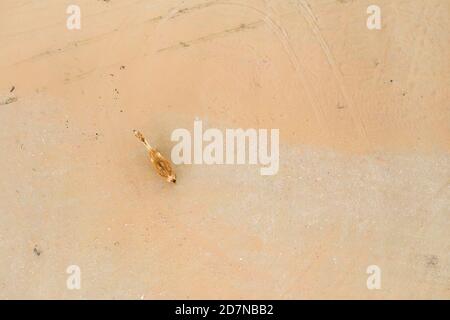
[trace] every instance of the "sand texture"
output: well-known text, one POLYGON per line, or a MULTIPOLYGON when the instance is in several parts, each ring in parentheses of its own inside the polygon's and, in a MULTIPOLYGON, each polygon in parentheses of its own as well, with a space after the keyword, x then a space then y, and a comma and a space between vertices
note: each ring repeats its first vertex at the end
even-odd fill
POLYGON ((81 30, 66 29, 67 7, 72 1, 0 0, 0 298, 60 299, 193 299, 197 298, 270 299, 348 298, 355 299, 450 299, 450 2, 446 0, 271 0, 142 0, 76 1, 81 9, 81 30), (166 183, 152 169, 142 145, 133 137, 133 129, 140 129, 163 154, 171 155, 171 132, 178 127, 192 130, 194 119, 201 119, 205 128, 276 128, 280 130, 280 169, 275 176, 261 176, 256 165, 177 165, 177 185, 166 183), (366 8, 375 2, 382 10, 382 30, 368 30, 366 8), (368 290, 366 268, 372 264, 381 267, 381 290, 368 290), (81 270, 81 290, 68 290, 66 267, 77 264, 81 270))

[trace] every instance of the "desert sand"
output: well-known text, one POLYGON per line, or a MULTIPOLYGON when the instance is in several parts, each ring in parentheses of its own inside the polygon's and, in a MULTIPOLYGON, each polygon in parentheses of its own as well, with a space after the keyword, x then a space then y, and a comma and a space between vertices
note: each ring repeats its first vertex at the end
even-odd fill
POLYGON ((312 298, 393 299, 450 299, 450 42, 450 3, 446 0, 340 0, 336 1, 314 0, 144 0, 76 1, 81 9, 81 30, 67 30, 67 7, 75 1, 1 0, 0 5, 0 298, 5 299, 241 299, 308 299, 312 298), (170 156, 172 130, 191 127, 195 118, 212 128, 278 128, 280 132, 280 170, 275 176, 261 176, 253 165, 177 165, 177 185, 166 183, 152 169, 142 146, 131 131, 139 128, 163 153, 170 156), (381 7, 382 30, 369 30, 366 25, 368 5, 381 7), (376 264, 381 270, 381 289, 368 290, 366 268, 376 264), (68 290, 66 268, 71 265, 80 266, 81 289, 68 290))

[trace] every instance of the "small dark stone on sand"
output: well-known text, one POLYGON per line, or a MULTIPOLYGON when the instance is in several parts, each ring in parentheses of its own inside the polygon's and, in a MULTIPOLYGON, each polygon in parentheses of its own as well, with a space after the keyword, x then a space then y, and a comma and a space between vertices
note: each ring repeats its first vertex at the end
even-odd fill
POLYGON ((34 254, 38 256, 40 256, 42 252, 38 247, 36 244, 33 250, 34 254))

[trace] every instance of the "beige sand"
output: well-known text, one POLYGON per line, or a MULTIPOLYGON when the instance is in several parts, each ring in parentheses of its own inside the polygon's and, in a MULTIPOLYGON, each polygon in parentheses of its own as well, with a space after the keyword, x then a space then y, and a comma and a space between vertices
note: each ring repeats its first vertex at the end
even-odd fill
POLYGON ((77 1, 82 11, 82 29, 66 30, 66 8, 72 1, 0 1, 0 253, 0 298, 124 298, 128 299, 207 298, 450 298, 450 113, 449 100, 450 73, 449 58, 450 4, 447 0, 359 1, 165 0, 77 1), (167 184, 152 171, 144 150, 131 131, 140 128, 164 154, 171 154, 170 133, 176 128, 190 128, 197 116, 210 128, 280 128, 280 172, 275 176, 263 177, 256 166, 177 166, 178 185, 167 184), (366 8, 375 1, 382 9, 382 30, 366 29, 366 8), (66 267, 78 264, 82 273, 82 290, 66 289, 66 267), (382 269, 382 289, 368 291, 366 268, 374 263, 382 269))

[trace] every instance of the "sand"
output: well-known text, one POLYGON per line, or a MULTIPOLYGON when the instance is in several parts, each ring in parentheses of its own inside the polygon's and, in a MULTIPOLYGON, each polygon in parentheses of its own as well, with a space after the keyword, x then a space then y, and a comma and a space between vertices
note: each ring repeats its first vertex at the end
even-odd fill
POLYGON ((190 298, 303 299, 314 298, 389 299, 450 298, 450 108, 449 104, 450 66, 450 3, 445 0, 376 1, 382 12, 382 30, 367 30, 367 7, 374 1, 165 0, 77 1, 82 13, 82 30, 66 30, 68 1, 0 1, 0 235, 0 299, 28 298, 33 299, 179 299, 190 298), (280 130, 280 170, 275 176, 261 176, 256 165, 176 165, 178 180, 175 186, 162 181, 151 168, 142 146, 131 131, 139 128, 165 155, 171 155, 170 133, 177 128, 192 128, 194 119, 201 119, 207 128, 276 128, 280 130), (66 268, 76 264, 81 270, 81 290, 68 290, 66 268), (366 268, 372 264, 381 268, 381 289, 368 290, 366 268))

